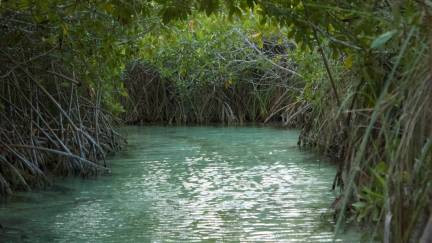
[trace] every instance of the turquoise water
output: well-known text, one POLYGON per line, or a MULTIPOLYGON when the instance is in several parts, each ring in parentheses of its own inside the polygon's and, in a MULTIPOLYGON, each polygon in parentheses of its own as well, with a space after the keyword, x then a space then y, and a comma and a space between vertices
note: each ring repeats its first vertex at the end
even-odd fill
MULTIPOLYGON (((245 242, 268 241, 291 242, 331 242, 333 238, 332 219, 328 208, 334 198, 330 190, 335 168, 309 152, 298 150, 297 144, 298 132, 265 127, 129 127, 122 130, 127 135, 129 144, 125 149, 109 159, 113 174, 90 180, 72 179, 58 180, 54 189, 42 192, 20 193, 0 208, 0 222, 4 227, 0 236, 6 242, 196 242, 245 242)), ((347 231, 336 239, 341 242, 359 242, 359 234, 354 231, 347 231)))

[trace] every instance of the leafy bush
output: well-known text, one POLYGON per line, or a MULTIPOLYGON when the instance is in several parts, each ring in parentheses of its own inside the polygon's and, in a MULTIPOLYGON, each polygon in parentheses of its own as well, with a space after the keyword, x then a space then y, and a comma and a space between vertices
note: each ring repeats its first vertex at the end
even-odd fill
POLYGON ((125 83, 133 101, 129 107, 139 105, 140 109, 128 114, 128 122, 149 121, 158 121, 182 123, 234 122, 283 120, 294 109, 290 106, 304 85, 305 79, 295 71, 298 65, 296 60, 300 55, 294 44, 286 39, 280 29, 268 24, 260 25, 259 18, 252 14, 245 14, 242 18, 228 22, 227 16, 217 17, 208 17, 197 14, 186 20, 171 24, 167 30, 159 29, 142 39, 140 51, 141 72, 135 70, 137 62, 131 64, 125 83), (165 90, 153 91, 155 85, 165 90), (142 75, 146 72, 152 75, 142 75))

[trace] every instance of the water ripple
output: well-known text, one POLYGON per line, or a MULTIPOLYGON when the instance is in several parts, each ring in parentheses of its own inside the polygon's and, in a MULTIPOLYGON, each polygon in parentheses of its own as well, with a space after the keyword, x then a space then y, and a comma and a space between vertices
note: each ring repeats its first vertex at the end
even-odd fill
MULTIPOLYGON (((0 208, 2 217, 30 217, 34 220, 23 225, 23 231, 35 237, 31 241, 80 241, 103 242, 139 241, 146 242, 200 242, 209 240, 250 242, 261 241, 302 242, 333 242, 333 230, 328 213, 328 206, 334 196, 329 190, 335 171, 332 165, 318 161, 317 157, 296 148, 297 132, 266 128, 217 128, 205 127, 185 128, 148 127, 124 129, 129 135, 129 148, 111 159, 114 175, 90 181, 70 180, 62 183, 75 190, 59 199, 65 203, 55 207, 34 207, 24 215, 19 209, 20 203, 0 208)), ((336 240, 354 242, 360 238, 357 232, 348 232, 336 240)), ((52 200, 48 197, 38 198, 38 204, 47 204, 52 200)), ((32 207, 32 203, 23 203, 28 207, 32 207)))

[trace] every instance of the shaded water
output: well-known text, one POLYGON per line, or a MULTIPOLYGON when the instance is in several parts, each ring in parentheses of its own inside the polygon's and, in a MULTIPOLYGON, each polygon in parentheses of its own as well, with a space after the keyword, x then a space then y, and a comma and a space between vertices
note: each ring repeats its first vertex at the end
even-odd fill
MULTIPOLYGON (((70 179, 59 181, 54 191, 21 193, 0 208, 0 222, 5 227, 0 235, 6 241, 44 242, 48 241, 71 242, 200 242, 215 239, 222 241, 271 241, 294 242, 325 242, 333 240, 333 228, 328 208, 334 197, 330 189, 335 170, 334 166, 320 161, 311 152, 300 151, 296 145, 298 132, 271 128, 247 127, 235 128, 201 127, 128 127, 123 130, 128 136, 129 144, 126 149, 110 159, 113 173, 95 180, 70 179)), ((343 242, 357 242, 360 236, 354 232, 346 232, 337 239, 343 242)))

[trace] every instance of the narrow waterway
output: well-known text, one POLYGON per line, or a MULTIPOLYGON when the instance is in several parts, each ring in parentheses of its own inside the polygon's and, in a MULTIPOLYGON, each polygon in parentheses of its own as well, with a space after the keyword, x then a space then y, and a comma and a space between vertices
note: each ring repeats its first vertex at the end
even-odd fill
MULTIPOLYGON (((124 151, 120 152, 108 160, 112 168, 112 175, 89 180, 74 179, 58 180, 53 190, 18 194, 0 207, 0 222, 3 226, 0 235, 5 242, 53 242, 209 242, 235 241, 331 242, 333 238, 333 227, 328 208, 335 196, 330 190, 335 167, 309 152, 300 150, 296 145, 298 133, 294 131, 263 127, 127 127, 122 130, 128 137, 129 144, 124 151)), ((354 231, 346 231, 336 239, 341 242, 359 242, 360 235, 354 231)))

